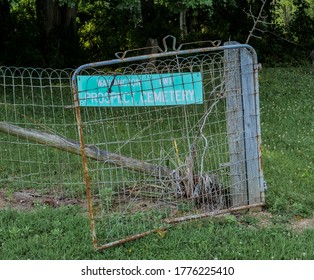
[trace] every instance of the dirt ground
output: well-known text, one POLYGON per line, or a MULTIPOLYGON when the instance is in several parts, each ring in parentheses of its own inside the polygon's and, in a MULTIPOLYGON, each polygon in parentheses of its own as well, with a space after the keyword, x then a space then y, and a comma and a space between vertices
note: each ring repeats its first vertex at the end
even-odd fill
POLYGON ((305 219, 300 219, 293 222, 292 223, 292 228, 297 231, 300 232, 305 229, 310 228, 314 229, 314 213, 313 216, 311 218, 305 219))
MULTIPOLYGON (((30 189, 26 190, 22 190, 14 192, 9 192, 6 190, 0 190, 0 209, 8 208, 25 211, 34 209, 37 205, 47 205, 51 207, 57 208, 62 206, 73 205, 78 205, 86 208, 86 203, 84 199, 67 198, 56 194, 40 194, 35 190, 30 189)), ((291 221, 290 224, 291 229, 301 233, 305 229, 310 228, 314 228, 314 212, 311 218, 304 219, 298 218, 291 221)), ((266 211, 260 212, 253 212, 249 214, 256 218, 257 218, 261 226, 267 226, 271 224, 272 214, 266 211)))
MULTIPOLYGON (((291 221, 290 222, 290 228, 298 232, 302 232, 304 229, 313 228, 314 230, 314 212, 313 215, 311 218, 296 218, 291 221)), ((261 211, 263 212, 254 212, 249 215, 251 215, 259 220, 259 224, 262 226, 266 226, 265 227, 271 224, 272 214, 266 211, 261 211)))
POLYGON ((4 208, 9 208, 19 210, 30 210, 34 209, 37 205, 46 205, 57 208, 62 206, 71 205, 86 205, 83 199, 77 199, 69 198, 62 196, 54 194, 40 194, 35 190, 29 189, 27 190, 22 190, 14 192, 9 192, 6 190, 0 190, 0 210, 4 208))

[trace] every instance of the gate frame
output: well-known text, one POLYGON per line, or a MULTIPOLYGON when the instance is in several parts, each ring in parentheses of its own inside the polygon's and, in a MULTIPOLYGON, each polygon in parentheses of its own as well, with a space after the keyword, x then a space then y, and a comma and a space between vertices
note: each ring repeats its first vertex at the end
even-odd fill
POLYGON ((88 169, 83 130, 83 125, 81 115, 77 81, 77 77, 82 70, 131 62, 153 60, 163 57, 175 56, 218 51, 224 51, 224 68, 226 79, 227 132, 229 144, 231 183, 232 188, 231 193, 233 201, 231 205, 242 205, 222 210, 172 219, 167 221, 170 224, 175 224, 182 221, 186 221, 225 214, 250 209, 260 210, 265 204, 265 198, 264 196, 265 186, 262 167, 259 95, 258 72, 261 64, 258 64, 257 55, 253 47, 247 44, 241 44, 237 42, 227 42, 220 46, 220 41, 194 42, 197 43, 209 43, 213 46, 200 48, 181 50, 184 45, 188 45, 193 43, 182 44, 176 49, 176 37, 169 35, 163 39, 164 50, 158 47, 159 53, 126 57, 129 52, 148 49, 144 48, 116 53, 116 59, 84 64, 78 67, 72 75, 72 91, 80 144, 80 148, 87 199, 92 241, 95 250, 100 250, 105 249, 137 239, 166 228, 157 228, 102 245, 98 245, 96 233, 94 214, 88 169), (172 46, 172 51, 168 51, 167 40, 173 39, 172 46), (236 120, 240 118, 244 122, 242 123, 236 120))

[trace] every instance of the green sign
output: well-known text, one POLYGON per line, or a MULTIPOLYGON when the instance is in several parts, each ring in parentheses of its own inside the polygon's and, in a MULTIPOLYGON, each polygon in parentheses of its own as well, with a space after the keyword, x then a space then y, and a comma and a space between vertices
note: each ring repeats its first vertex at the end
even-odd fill
POLYGON ((198 104, 203 103, 202 77, 200 72, 193 72, 189 73, 154 74, 134 75, 79 76, 77 77, 80 106, 103 106, 107 107, 138 106, 168 106, 179 105, 198 104))

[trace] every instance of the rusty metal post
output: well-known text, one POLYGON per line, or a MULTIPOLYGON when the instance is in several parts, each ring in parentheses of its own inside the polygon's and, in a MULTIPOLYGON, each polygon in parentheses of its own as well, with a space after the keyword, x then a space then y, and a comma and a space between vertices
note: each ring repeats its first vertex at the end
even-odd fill
POLYGON ((84 138, 82 121, 81 116, 80 106, 76 78, 72 80, 72 87, 74 102, 75 112, 78 129, 79 138, 80 142, 80 147, 82 160, 84 179, 86 191, 88 206, 90 223, 92 238, 92 242, 95 249, 97 249, 97 242, 95 222, 94 215, 94 211, 93 207, 91 191, 90 186, 90 181, 88 171, 87 159, 85 149, 85 145, 84 138))

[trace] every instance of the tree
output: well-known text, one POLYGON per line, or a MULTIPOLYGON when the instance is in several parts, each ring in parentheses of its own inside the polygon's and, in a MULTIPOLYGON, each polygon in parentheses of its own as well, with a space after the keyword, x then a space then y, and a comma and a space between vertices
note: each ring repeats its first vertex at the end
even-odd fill
POLYGON ((289 30, 291 34, 292 39, 296 42, 302 47, 304 51, 308 52, 307 56, 314 48, 314 18, 308 12, 310 5, 308 1, 304 0, 293 0, 293 4, 296 6, 296 10, 292 16, 291 20, 289 23, 289 30))
POLYGON ((169 1, 164 1, 164 4, 172 11, 176 14, 180 13, 179 14, 179 22, 180 36, 183 40, 187 37, 188 33, 189 33, 187 20, 188 16, 191 17, 196 16, 200 10, 205 10, 211 7, 213 1, 211 0, 185 0, 173 1, 167 0, 169 1))
POLYGON ((71 65, 77 53, 78 48, 79 48, 76 23, 77 7, 78 1, 74 0, 72 1, 50 0, 36 0, 36 8, 37 22, 40 33, 40 49, 44 56, 46 65, 53 66, 57 66, 57 64, 65 66, 71 65))
POLYGON ((10 5, 8 0, 0 0, 0 26, 3 28, 0 28, 0 52, 3 53, 5 46, 5 42, 7 41, 8 29, 7 23, 10 15, 10 5))
POLYGON ((181 42, 186 42, 217 39, 222 41, 235 40, 244 43, 251 29, 250 43, 258 50, 260 58, 265 54, 269 57, 284 59, 282 55, 287 52, 286 43, 293 47, 297 44, 304 46, 305 53, 313 49, 313 36, 314 2, 310 0, 225 0, 218 1, 206 0, 59 0, 0 0, 0 61, 6 64, 15 65, 51 67, 73 67, 84 62, 114 58, 114 52, 140 48, 146 46, 154 47, 167 35, 173 35, 181 42), (256 20, 261 7, 264 2, 262 22, 256 20), (261 39, 256 41, 255 35, 261 39))

